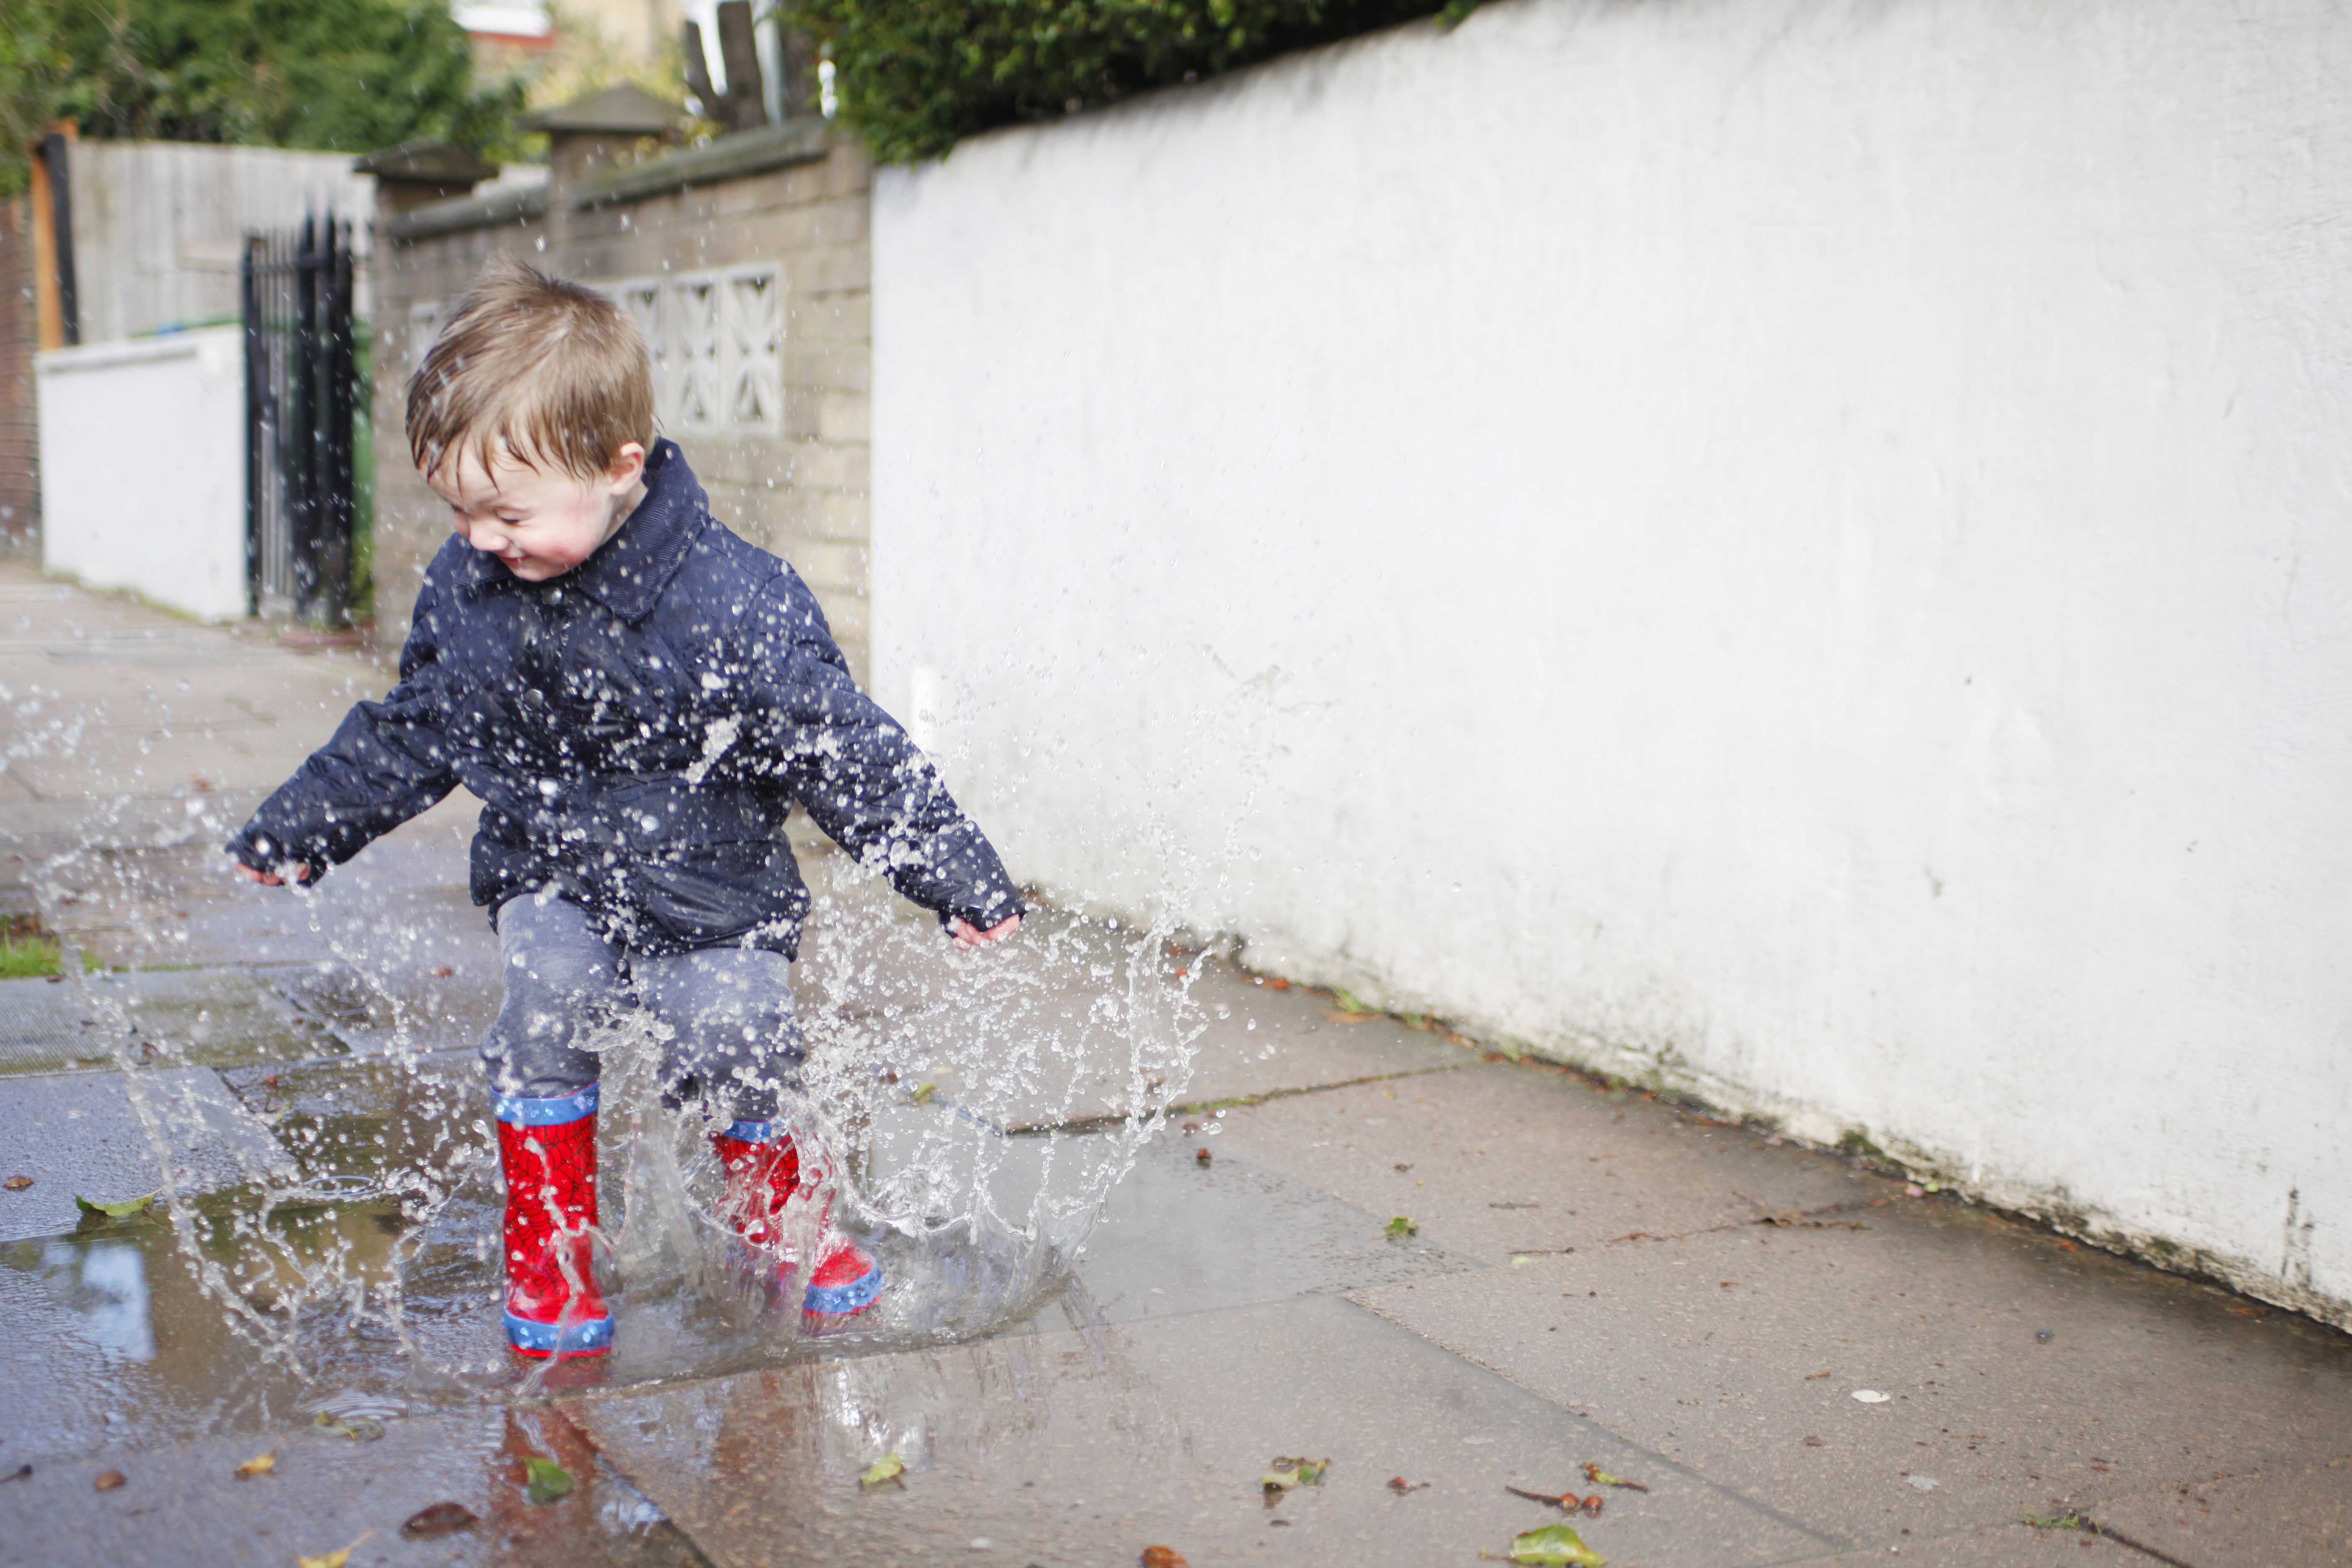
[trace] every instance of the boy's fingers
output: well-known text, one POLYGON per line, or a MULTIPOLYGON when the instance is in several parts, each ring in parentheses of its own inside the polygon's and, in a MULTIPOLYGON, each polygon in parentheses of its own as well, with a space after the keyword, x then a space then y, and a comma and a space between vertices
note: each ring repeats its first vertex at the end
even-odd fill
POLYGON ((969 949, 999 942, 1012 935, 1019 927, 1021 916, 1016 913, 986 931, 981 931, 961 917, 951 917, 948 929, 951 937, 959 947, 969 949))

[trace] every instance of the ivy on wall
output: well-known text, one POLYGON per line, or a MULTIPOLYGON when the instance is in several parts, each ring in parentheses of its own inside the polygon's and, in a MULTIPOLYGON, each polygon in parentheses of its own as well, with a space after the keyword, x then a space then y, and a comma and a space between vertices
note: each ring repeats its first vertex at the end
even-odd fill
POLYGON ((834 61, 840 111, 885 162, 909 162, 944 153, 960 139, 997 125, 1047 120, 1157 88, 1204 79, 1284 53, 1435 14, 1446 25, 1467 14, 1473 0, 780 0, 777 9, 786 24, 817 41, 834 61))

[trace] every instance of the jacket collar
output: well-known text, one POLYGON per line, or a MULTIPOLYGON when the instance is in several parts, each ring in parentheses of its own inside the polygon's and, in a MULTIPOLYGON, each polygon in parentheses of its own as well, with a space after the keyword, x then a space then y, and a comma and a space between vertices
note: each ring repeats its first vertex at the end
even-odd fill
POLYGON ((649 613, 702 531, 709 499, 673 440, 657 439, 646 466, 646 494, 616 534, 578 567, 544 584, 524 584, 491 556, 468 550, 462 587, 471 595, 504 589, 536 590, 573 587, 601 603, 625 621, 635 622, 649 613))

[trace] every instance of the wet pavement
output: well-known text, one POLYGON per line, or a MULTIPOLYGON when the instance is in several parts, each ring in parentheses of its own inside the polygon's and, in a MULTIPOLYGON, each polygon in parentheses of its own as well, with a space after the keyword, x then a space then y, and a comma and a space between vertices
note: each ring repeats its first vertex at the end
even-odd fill
POLYGON ((473 1124, 484 1114, 469 1044, 498 1002, 496 944, 463 892, 467 805, 445 804, 300 899, 233 883, 210 846, 382 675, 349 653, 301 655, 0 569, 0 903, 42 915, 105 968, 87 978, 0 980, 0 1174, 33 1178, 0 1199, 0 1563, 290 1563, 358 1542, 347 1563, 1129 1564, 1156 1543, 1192 1563, 1468 1563, 1560 1515, 1505 1488, 1603 1497, 1576 1528, 1612 1564, 1781 1563, 1874 1557, 1937 1563, 2352 1564, 2352 1340, 2264 1305, 2094 1251, 1813 1150, 1261 981, 1213 958, 1169 952, 1164 984, 1139 987, 1118 963, 1126 934, 1046 914, 1012 952, 952 955, 919 910, 893 911, 835 856, 808 856, 821 904, 795 983, 815 1049, 896 1073, 858 1156, 877 1180, 928 1139, 966 1136, 1010 1208, 1059 1161, 1102 1154, 1135 1101, 1169 1110, 1065 1273, 1021 1284, 1011 1237, 877 1241, 900 1285, 887 1322, 833 1342, 753 1331, 686 1291, 633 1279, 615 1289, 620 1352, 530 1381, 502 1355, 484 1248, 497 1196, 473 1124), (170 1179, 179 1213, 85 1217, 72 1200, 137 1198, 170 1179), (1321 1480, 1269 1497, 1260 1479, 1279 1457, 1331 1461, 1321 1480), (427 1538, 400 1527, 432 1503, 462 1504, 472 1522, 427 1538), (572 1489, 533 1501, 530 1459, 560 1464, 572 1489), (1063 1056, 985 1080, 1044 1032, 1063 1056), (972 1282, 1001 1264, 1017 1285, 992 1298, 972 1282), (859 1478, 894 1453, 904 1475, 869 1488, 859 1478), (1647 1490, 1591 1482, 1587 1463, 1647 1490), (1189 1074, 1165 1043, 1192 1035, 1189 1074))

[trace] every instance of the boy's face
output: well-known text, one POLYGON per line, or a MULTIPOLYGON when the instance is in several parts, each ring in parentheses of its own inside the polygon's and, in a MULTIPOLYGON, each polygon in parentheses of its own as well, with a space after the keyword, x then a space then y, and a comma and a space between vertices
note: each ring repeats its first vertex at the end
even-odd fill
POLYGON ((450 508, 452 529, 474 549, 497 557, 513 575, 526 582, 544 582, 574 569, 611 538, 643 495, 644 448, 635 442, 625 444, 607 473, 585 480, 550 465, 537 468, 516 458, 501 441, 493 463, 486 469, 470 444, 424 479, 450 508))

